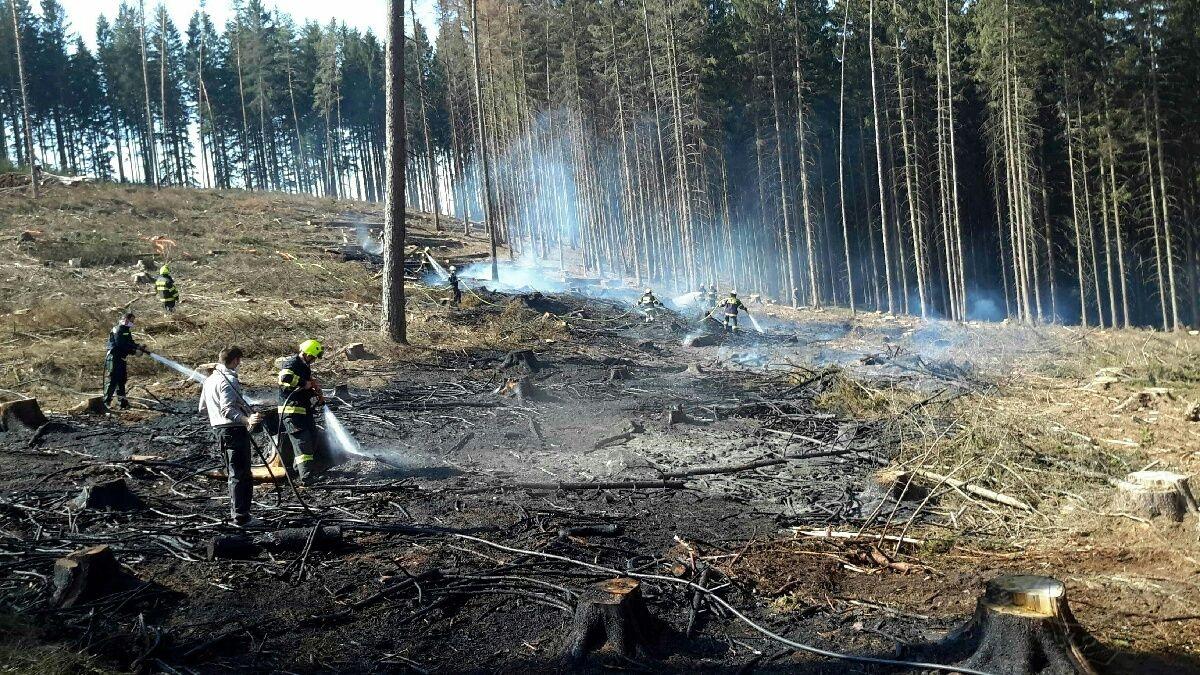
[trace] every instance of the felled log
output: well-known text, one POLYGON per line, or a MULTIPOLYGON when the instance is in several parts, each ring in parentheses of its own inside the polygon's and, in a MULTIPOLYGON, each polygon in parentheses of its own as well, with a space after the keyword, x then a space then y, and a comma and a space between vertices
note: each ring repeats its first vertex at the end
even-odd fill
POLYGON ((682 409, 677 406, 671 406, 664 409, 663 420, 666 427, 670 427, 676 424, 685 424, 693 422, 692 418, 685 413, 682 409))
POLYGON ((342 528, 335 526, 324 526, 316 530, 312 527, 304 528, 290 528, 255 535, 245 534, 226 535, 215 537, 208 542, 206 549, 207 559, 211 561, 218 559, 247 559, 256 557, 264 550, 275 552, 299 552, 307 549, 311 538, 312 543, 311 550, 326 551, 339 549, 344 543, 342 528))
POLYGON ((1012 675, 1095 675, 1096 671, 1086 655, 1084 646, 1094 644, 1073 616, 1067 603, 1064 584, 1055 579, 1041 576, 1017 575, 999 577, 988 582, 971 620, 933 648, 934 658, 952 661, 954 666, 985 672, 1012 675))
POLYGON ((688 347, 707 347, 719 345, 724 339, 724 335, 720 333, 703 333, 701 334, 688 336, 683 342, 683 346, 688 347))
POLYGON ((1197 502, 1191 491, 1187 476, 1167 471, 1141 471, 1128 474, 1124 480, 1117 482, 1117 492, 1114 498, 1114 505, 1116 510, 1135 514, 1150 518, 1162 517, 1175 522, 1182 521, 1186 513, 1198 511, 1197 502))
POLYGON ((559 538, 576 537, 601 536, 611 537, 620 535, 623 531, 622 527, 617 524, 600 524, 596 525, 566 526, 559 528, 558 533, 559 538))
POLYGON ((11 431, 23 428, 30 430, 35 430, 45 425, 48 421, 41 409, 36 398, 25 398, 0 404, 0 431, 11 431))
POLYGON ((110 547, 106 545, 99 545, 72 553, 55 561, 53 581, 55 589, 52 601, 57 607, 71 607, 100 598, 122 589, 126 585, 127 579, 110 547))
POLYGON ((616 578, 588 586, 580 594, 575 610, 572 630, 568 642, 568 657, 577 663, 593 651, 606 650, 624 657, 646 656, 647 648, 654 640, 658 627, 645 606, 638 581, 630 578, 616 578))
POLYGON ((376 358, 366 350, 365 346, 361 343, 352 343, 345 346, 344 353, 348 361, 366 360, 376 358))
POLYGON ((141 509, 143 505, 142 500, 130 490, 124 478, 119 478, 86 486, 72 503, 76 508, 85 509, 113 511, 125 511, 141 509))
POLYGON ((1025 502, 1005 494, 1001 493, 924 469, 915 469, 911 472, 917 476, 936 483, 943 483, 978 497, 1026 511, 1033 511, 1034 507, 1025 502))

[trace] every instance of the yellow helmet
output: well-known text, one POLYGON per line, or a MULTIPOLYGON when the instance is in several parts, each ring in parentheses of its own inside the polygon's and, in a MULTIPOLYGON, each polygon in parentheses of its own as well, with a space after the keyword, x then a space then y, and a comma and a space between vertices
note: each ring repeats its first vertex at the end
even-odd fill
POLYGON ((320 342, 312 339, 309 339, 300 344, 299 349, 300 353, 315 358, 320 358, 323 353, 323 348, 320 342))
POLYGON ((168 266, 164 264, 160 269, 160 275, 166 276, 170 274, 170 270, 168 266))

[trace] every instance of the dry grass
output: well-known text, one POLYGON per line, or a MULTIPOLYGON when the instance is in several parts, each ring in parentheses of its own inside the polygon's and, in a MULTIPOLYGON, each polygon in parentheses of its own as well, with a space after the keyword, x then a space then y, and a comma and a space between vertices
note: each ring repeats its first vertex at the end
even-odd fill
POLYGON ((18 675, 68 675, 109 673, 113 671, 100 665, 96 659, 63 645, 47 644, 38 639, 38 631, 23 618, 11 615, 0 615, 0 672, 18 675))
MULTIPOLYGON (((355 202, 271 194, 164 189, 160 193, 140 187, 82 186, 52 189, 36 202, 20 195, 0 202, 0 297, 0 388, 8 395, 36 395, 50 410, 67 408, 102 387, 106 333, 127 306, 140 315, 134 335, 154 351, 187 364, 211 362, 221 347, 237 343, 249 352, 243 377, 250 385, 267 386, 273 379, 272 361, 309 336, 324 341, 331 355, 347 343, 360 342, 385 358, 425 359, 432 351, 475 346, 501 348, 531 345, 555 334, 537 315, 517 315, 488 308, 472 324, 438 305, 444 290, 410 288, 410 347, 397 347, 381 337, 378 328, 380 284, 370 267, 330 257, 322 249, 356 239, 353 231, 308 224, 312 221, 353 218, 381 221, 377 207, 355 202), (183 300, 173 316, 161 312, 151 285, 133 282, 134 264, 143 259, 153 269, 169 261, 181 290, 183 300), (156 252, 154 237, 164 237, 174 244, 156 252), (32 242, 18 241, 25 230, 33 231, 32 242), (67 267, 70 259, 80 260, 79 267, 67 267)), ((149 360, 135 356, 130 362, 131 385, 147 385, 160 396, 172 394, 177 377, 149 360)), ((362 369, 334 356, 319 368, 339 378, 354 379, 362 369)), ((467 240, 435 255, 445 257, 482 251, 481 240, 467 240)), ((412 237, 430 236, 428 224, 418 215, 409 222, 412 237)))

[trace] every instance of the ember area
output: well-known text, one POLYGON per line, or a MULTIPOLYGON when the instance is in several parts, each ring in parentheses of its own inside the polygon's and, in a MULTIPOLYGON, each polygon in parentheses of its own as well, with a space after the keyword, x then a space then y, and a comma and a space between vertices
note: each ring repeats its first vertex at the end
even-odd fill
MULTIPOLYGON (((60 190, 58 207, 2 203, 0 452, 0 668, 21 672, 785 672, 1200 673, 1200 550, 1193 475, 1200 467, 1200 377, 1197 335, 945 322, 849 311, 787 308, 745 297, 756 324, 727 334, 692 300, 648 316, 634 305, 642 288, 588 281, 582 271, 540 270, 513 288, 466 276, 462 306, 450 306, 438 266, 471 267, 487 243, 479 234, 437 232, 418 214, 410 234, 409 347, 387 346, 377 334, 378 292, 370 207, 349 202, 234 193, 79 186, 60 190), (251 527, 229 525, 229 495, 207 419, 195 413, 199 385, 144 357, 130 357, 131 410, 108 411, 96 405, 108 325, 130 302, 141 317, 134 334, 156 353, 198 370, 233 341, 248 351, 241 375, 253 400, 274 401, 274 361, 314 335, 327 347, 314 369, 347 436, 323 435, 338 464, 302 487, 281 480, 282 470, 257 465, 251 527), (162 314, 137 267, 169 256, 183 297, 175 314, 162 314)), ((264 457, 274 452, 266 429, 253 434, 264 457)))

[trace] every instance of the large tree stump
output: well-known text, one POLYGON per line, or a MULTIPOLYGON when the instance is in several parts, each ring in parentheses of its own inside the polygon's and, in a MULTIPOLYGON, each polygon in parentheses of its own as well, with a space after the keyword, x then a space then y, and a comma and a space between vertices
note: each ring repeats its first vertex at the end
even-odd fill
POLYGON ((1167 471, 1139 471, 1127 475, 1125 479, 1117 483, 1117 492, 1114 498, 1114 506, 1117 510, 1151 518, 1163 517, 1176 522, 1182 521, 1187 512, 1197 510, 1197 504, 1189 485, 1187 476, 1167 471))
POLYGON ((140 498, 130 490, 124 478, 119 478, 86 486, 72 503, 76 508, 85 509, 117 511, 128 511, 141 509, 143 504, 140 498))
POLYGON ((0 431, 11 431, 21 428, 36 430, 48 422, 40 407, 36 398, 26 398, 0 404, 0 431))
POLYGON ((104 403, 103 396, 91 396, 79 404, 71 408, 69 412, 73 414, 104 414, 108 410, 104 403))
POLYGON ((1094 643, 1074 618, 1067 603, 1064 583, 1049 577, 1025 575, 999 577, 988 582, 971 620, 932 649, 932 658, 960 667, 1001 675, 1096 675, 1085 653, 1083 645, 1094 643))
POLYGON ((500 367, 505 370, 516 368, 520 369, 527 373, 535 373, 539 371, 542 365, 533 351, 529 350, 520 350, 507 353, 500 367))
POLYGON ((111 549, 106 544, 74 552, 56 561, 53 578, 55 589, 53 600, 54 604, 60 607, 70 607, 97 599, 122 589, 126 585, 127 579, 111 549))
POLYGON ((616 578, 590 585, 581 592, 576 606, 572 631, 569 640, 568 657, 574 661, 582 660, 590 653, 605 649, 626 657, 644 656, 648 646, 653 640, 658 627, 646 608, 640 590, 639 581, 629 578, 616 578))

